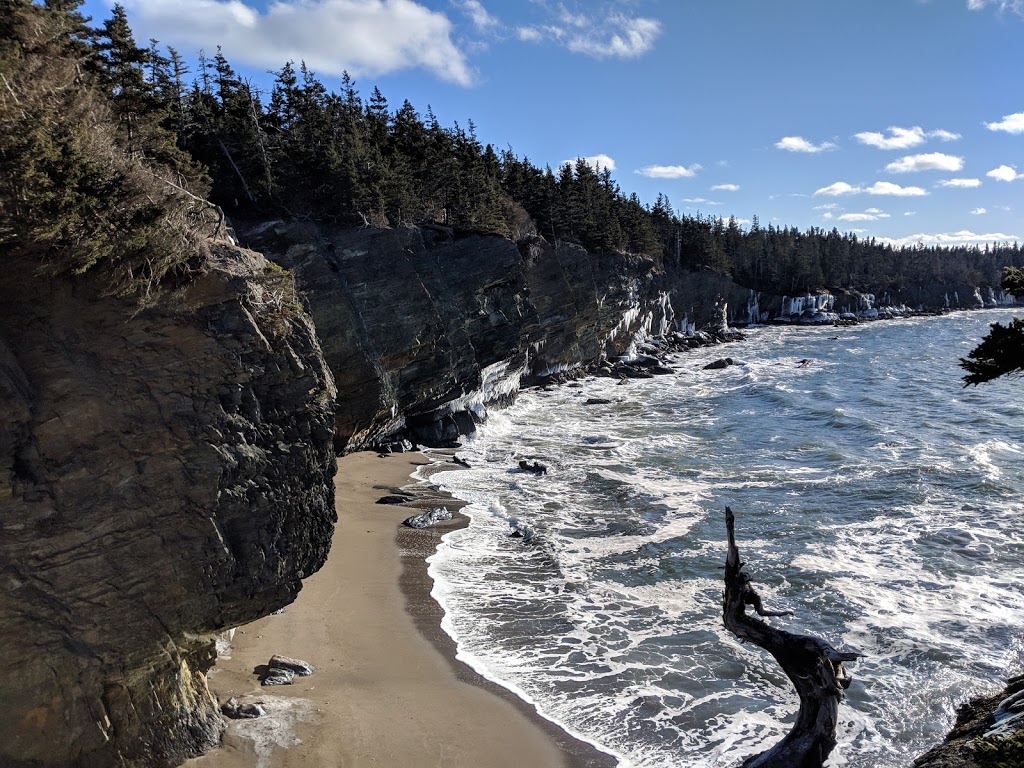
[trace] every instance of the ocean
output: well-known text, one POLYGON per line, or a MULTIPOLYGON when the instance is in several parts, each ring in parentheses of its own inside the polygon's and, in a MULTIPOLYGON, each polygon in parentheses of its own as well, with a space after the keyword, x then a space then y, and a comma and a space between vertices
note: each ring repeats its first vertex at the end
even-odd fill
POLYGON ((1024 381, 1009 379, 965 390, 958 364, 993 322, 1010 320, 1012 311, 997 310, 865 324, 847 328, 751 328, 745 342, 697 350, 674 357, 675 374, 626 383, 596 377, 548 391, 528 390, 510 408, 496 413, 458 452, 471 469, 432 464, 421 476, 468 503, 469 527, 447 535, 428 563, 436 598, 445 610, 443 627, 457 642, 460 660, 534 704, 542 715, 618 757, 622 766, 733 766, 787 733, 798 700, 780 668, 759 648, 739 644, 721 624, 726 504, 736 512, 739 550, 767 607, 796 613, 770 622, 865 654, 848 668, 855 679, 840 708, 839 743, 827 765, 872 768, 909 766, 915 756, 941 740, 952 723, 956 706, 971 695, 994 690, 1024 662, 1024 538, 1021 513, 1024 506, 1024 381), (520 458, 544 463, 550 472, 540 476, 517 469, 520 458), (702 371, 704 364, 728 355, 737 363, 724 370, 702 371))

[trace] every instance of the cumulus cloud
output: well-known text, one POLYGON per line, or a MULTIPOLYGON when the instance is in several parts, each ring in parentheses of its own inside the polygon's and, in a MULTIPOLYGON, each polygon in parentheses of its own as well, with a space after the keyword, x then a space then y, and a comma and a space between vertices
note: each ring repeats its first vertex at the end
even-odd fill
POLYGON ((211 51, 219 44, 230 60, 261 67, 277 68, 287 61, 305 61, 309 68, 322 74, 339 75, 346 70, 355 75, 373 76, 420 67, 445 80, 469 86, 474 78, 467 58, 452 39, 452 24, 448 17, 412 0, 276 0, 262 11, 242 0, 122 0, 138 39, 158 38, 163 43, 188 50, 204 48, 211 51))
POLYGON ((980 234, 967 230, 961 230, 956 232, 946 233, 934 233, 930 234, 922 233, 912 235, 902 238, 878 238, 881 242, 890 244, 895 247, 912 246, 917 245, 934 246, 983 245, 988 243, 1013 241, 1019 239, 1017 235, 996 232, 980 234))
POLYGON ((574 13, 561 4, 546 23, 520 26, 515 31, 520 40, 537 43, 544 41, 550 41, 561 45, 573 52, 597 58, 636 58, 650 51, 661 34, 662 26, 657 19, 627 16, 617 11, 594 15, 588 7, 586 12, 574 13))
POLYGON ((978 188, 982 183, 980 179, 972 178, 954 178, 939 181, 937 184, 941 187, 952 188, 978 188))
POLYGON ((879 181, 863 190, 869 194, 881 196, 898 196, 902 197, 917 196, 924 196, 928 194, 924 189, 914 186, 903 187, 897 184, 879 181))
POLYGON ((854 138, 863 144, 885 150, 908 149, 923 144, 928 138, 934 138, 944 141, 952 141, 961 138, 959 134, 940 129, 928 132, 918 126, 906 128, 892 126, 887 129, 888 136, 880 132, 863 132, 855 134, 854 138))
POLYGON ((854 194, 862 192, 862 188, 856 187, 845 182, 839 181, 817 190, 813 194, 813 196, 838 196, 850 194, 854 194))
POLYGON ((958 171, 963 168, 963 157, 948 155, 941 153, 927 153, 929 154, 910 155, 888 164, 885 170, 891 173, 899 173, 916 172, 928 170, 958 171))
POLYGON ((969 212, 974 215, 983 215, 988 212, 986 208, 982 207, 977 208, 973 209, 969 212))
POLYGON ((781 150, 800 153, 819 153, 833 149, 836 145, 831 142, 824 142, 816 145, 803 137, 797 136, 787 136, 776 142, 775 147, 781 150))
POLYGON ((600 153, 589 156, 582 156, 575 158, 565 160, 559 165, 563 166, 566 164, 575 167, 577 160, 582 160, 596 171, 600 171, 606 169, 613 172, 616 168, 615 160, 607 154, 600 153))
POLYGON ((967 6, 969 10, 978 11, 990 6, 996 9, 1000 12, 1010 12, 1024 16, 1024 0, 967 0, 967 6))
POLYGON ((719 184, 711 186, 711 191, 724 191, 735 192, 740 190, 740 186, 736 184, 727 183, 725 184, 719 184))
POLYGON ((703 167, 698 164, 693 164, 688 167, 680 165, 649 165, 634 172, 638 174, 649 178, 666 179, 693 178, 703 167))
POLYGON ((990 171, 985 175, 998 181, 1011 182, 1024 177, 1024 173, 1018 173, 1015 168, 1007 165, 1002 165, 990 171))
POLYGON ((1017 134, 1024 133, 1024 112, 1009 115, 1005 115, 1002 120, 994 122, 985 123, 986 128, 992 131, 1001 131, 1013 134, 1017 134))

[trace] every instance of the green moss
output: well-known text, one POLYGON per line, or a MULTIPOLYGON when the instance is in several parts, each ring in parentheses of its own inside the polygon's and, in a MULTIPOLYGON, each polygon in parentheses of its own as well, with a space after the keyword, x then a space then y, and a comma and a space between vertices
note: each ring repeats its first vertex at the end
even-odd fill
POLYGON ((981 768, 1018 768, 1024 764, 1024 730, 1019 730, 1005 738, 997 737, 989 737, 978 740, 972 747, 977 765, 981 768))

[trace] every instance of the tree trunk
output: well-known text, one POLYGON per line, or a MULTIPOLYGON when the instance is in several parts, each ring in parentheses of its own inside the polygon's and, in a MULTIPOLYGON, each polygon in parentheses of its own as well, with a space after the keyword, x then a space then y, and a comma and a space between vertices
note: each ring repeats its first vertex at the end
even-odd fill
POLYGON ((724 626, 742 641, 749 641, 771 653, 796 688, 800 701, 796 722, 788 735, 771 749, 749 758, 742 764, 742 768, 821 768, 834 747, 839 700, 851 681, 842 663, 855 660, 861 654, 837 651, 824 641, 811 636, 795 634, 774 628, 758 618, 746 615, 746 606, 751 605, 760 617, 788 615, 792 612, 774 612, 765 610, 743 567, 735 541, 733 512, 727 506, 728 553, 725 568, 725 591, 723 605, 724 626))

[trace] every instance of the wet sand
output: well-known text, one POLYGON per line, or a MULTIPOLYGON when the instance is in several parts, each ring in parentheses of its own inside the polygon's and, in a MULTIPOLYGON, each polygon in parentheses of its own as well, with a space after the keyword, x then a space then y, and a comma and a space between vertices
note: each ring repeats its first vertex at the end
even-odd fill
POLYGON ((335 484, 339 520, 327 565, 306 581, 296 601, 282 612, 237 629, 228 658, 222 658, 210 675, 211 687, 222 703, 233 695, 242 701, 262 702, 269 714, 256 720, 232 720, 219 749, 185 764, 191 768, 276 768, 334 766, 444 766, 448 768, 610 768, 617 762, 539 717, 531 707, 456 660, 454 643, 440 630, 441 608, 429 596, 431 585, 425 561, 445 532, 465 524, 466 518, 457 514, 452 522, 418 531, 400 525, 421 508, 445 505, 454 510, 460 503, 436 494, 402 506, 375 504, 377 498, 415 482, 408 475, 427 459, 418 453, 384 457, 362 452, 340 459, 335 484), (261 687, 254 671, 277 653, 313 663, 317 672, 288 686, 261 687))

